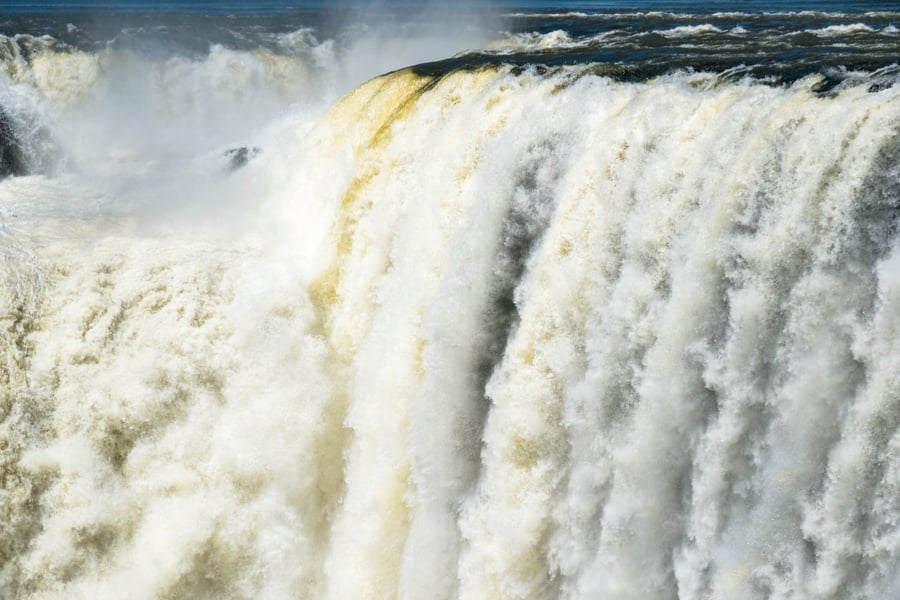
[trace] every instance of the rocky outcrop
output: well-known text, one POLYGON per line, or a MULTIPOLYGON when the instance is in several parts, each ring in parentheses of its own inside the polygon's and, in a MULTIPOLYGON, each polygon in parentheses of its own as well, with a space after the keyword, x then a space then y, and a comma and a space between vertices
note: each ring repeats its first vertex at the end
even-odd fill
POLYGON ((27 160, 21 148, 19 138, 17 134, 14 120, 7 111, 0 107, 0 178, 12 175, 21 175, 27 173, 27 160))
POLYGON ((251 147, 243 146, 229 149, 224 152, 224 156, 228 159, 227 170, 231 172, 235 171, 246 165, 249 161, 260 153, 260 148, 256 147, 251 147))

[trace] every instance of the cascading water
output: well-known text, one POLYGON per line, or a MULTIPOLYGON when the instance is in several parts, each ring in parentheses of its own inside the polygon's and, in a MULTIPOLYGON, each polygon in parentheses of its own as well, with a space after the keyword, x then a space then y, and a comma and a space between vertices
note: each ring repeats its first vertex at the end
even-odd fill
MULTIPOLYGON (((323 111, 342 82, 328 74, 358 72, 339 44, 296 30, 291 48, 217 46, 197 56, 78 49, 11 38, 0 99, 29 155, 29 175, 9 176, 0 187, 0 598, 889 598, 900 595, 900 92, 891 65, 837 72, 786 64, 713 71, 553 58, 625 44, 628 19, 666 21, 657 29, 707 43, 734 41, 737 16, 615 15, 607 33, 558 33, 526 51, 520 46, 548 31, 502 33, 482 53, 396 71, 362 83, 323 111), (244 149, 242 162, 229 164, 228 149, 244 149)), ((873 25, 839 34, 891 40, 895 12, 866 15, 772 17, 811 20, 795 37, 864 18, 873 25)))

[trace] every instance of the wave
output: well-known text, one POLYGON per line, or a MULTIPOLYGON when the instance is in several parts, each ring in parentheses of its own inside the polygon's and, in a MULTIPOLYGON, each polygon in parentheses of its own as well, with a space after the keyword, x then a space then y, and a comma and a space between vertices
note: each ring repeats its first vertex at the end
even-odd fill
POLYGON ((708 23, 680 26, 673 28, 651 32, 656 34, 671 38, 677 38, 714 33, 724 33, 724 30, 708 23))
POLYGON ((862 33, 872 33, 876 31, 874 28, 862 23, 856 23, 844 25, 833 25, 822 28, 807 30, 804 32, 824 37, 831 37, 862 33))
POLYGON ((718 11, 710 13, 700 13, 657 11, 639 11, 629 12, 607 11, 588 12, 576 11, 554 12, 525 12, 503 13, 504 17, 521 19, 525 18, 536 19, 540 18, 559 19, 571 18, 597 20, 613 20, 630 19, 643 20, 649 18, 679 20, 728 19, 728 20, 758 17, 780 18, 787 17, 802 17, 822 19, 874 18, 879 19, 895 19, 900 17, 900 11, 871 11, 855 12, 821 11, 806 10, 802 11, 768 11, 748 10, 746 11, 718 11))
MULTIPOLYGON (((807 57, 824 63, 839 56, 822 51, 822 43, 811 38, 832 41, 846 49, 840 56, 851 58, 850 62, 861 64, 867 61, 884 64, 881 50, 895 34, 895 19, 900 13, 880 12, 863 12, 831 13, 811 11, 776 12, 716 12, 708 14, 658 11, 575 13, 521 13, 509 24, 514 32, 500 35, 519 38, 525 42, 509 44, 510 48, 520 47, 522 52, 551 50, 596 49, 599 55, 588 57, 585 51, 583 60, 626 62, 641 55, 641 49, 653 51, 654 59, 663 60, 684 54, 674 48, 696 49, 699 55, 691 57, 695 63, 727 63, 738 52, 742 53, 741 62, 757 57, 760 62, 781 60, 778 50, 790 46, 796 61, 801 64, 807 57), (654 35, 673 41, 669 47, 661 40, 653 40, 654 35), (552 45, 553 38, 560 38, 559 44, 552 45), (740 36, 740 43, 730 38, 740 36), (708 49, 705 57, 700 49, 708 49)), ((502 45, 502 39, 488 44, 487 49, 492 50, 502 45)))
POLYGON ((484 49, 489 52, 493 51, 500 52, 531 52, 543 50, 585 47, 595 44, 618 32, 607 32, 594 36, 573 38, 569 33, 563 30, 555 30, 547 33, 531 32, 511 34, 507 37, 489 43, 484 49))
POLYGON ((527 13, 523 12, 507 13, 503 14, 502 17, 513 18, 534 18, 538 17, 543 18, 582 18, 603 17, 608 16, 602 13, 588 13, 576 11, 568 11, 566 12, 549 12, 527 13))

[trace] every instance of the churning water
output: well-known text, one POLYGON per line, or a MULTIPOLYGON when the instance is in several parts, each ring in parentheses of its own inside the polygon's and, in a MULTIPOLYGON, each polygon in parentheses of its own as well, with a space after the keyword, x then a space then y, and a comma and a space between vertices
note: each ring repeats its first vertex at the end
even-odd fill
POLYGON ((536 6, 469 13, 379 13, 277 5, 204 14, 202 3, 123 10, 108 3, 75 10, 14 4, 0 18, 0 385, 0 598, 422 598, 900 598, 900 228, 900 13, 878 8, 752 12, 675 4, 663 10, 536 6))

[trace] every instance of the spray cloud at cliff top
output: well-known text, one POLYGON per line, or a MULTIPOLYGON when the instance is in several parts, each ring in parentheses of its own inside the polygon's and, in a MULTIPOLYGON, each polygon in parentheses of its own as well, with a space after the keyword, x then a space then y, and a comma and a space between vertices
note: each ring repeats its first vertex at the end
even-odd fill
POLYGON ((703 3, 526 2, 455 8, 433 4, 14 2, 0 8, 0 510, 0 598, 487 598, 892 598, 900 594, 900 71, 900 12, 885 2, 703 3))

